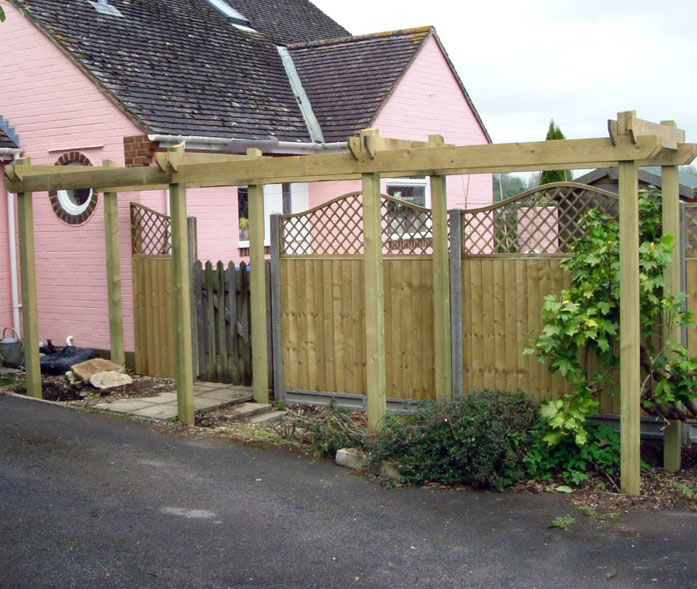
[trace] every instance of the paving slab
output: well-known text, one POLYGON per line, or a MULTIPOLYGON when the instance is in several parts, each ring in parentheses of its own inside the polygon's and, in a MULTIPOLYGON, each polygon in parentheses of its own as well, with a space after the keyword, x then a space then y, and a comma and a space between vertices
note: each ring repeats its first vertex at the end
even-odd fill
POLYGON ((122 413, 130 413, 147 407, 151 407, 155 406, 152 402, 148 401, 143 398, 136 398, 134 399, 122 399, 106 403, 101 403, 95 406, 95 408, 107 410, 122 413))
POLYGON ((194 396, 194 410, 202 410, 211 409, 217 407, 221 405, 221 401, 217 399, 211 399, 200 396, 194 396))
POLYGON ((153 403, 159 404, 164 403, 169 403, 173 402, 176 403, 177 399, 177 393, 173 392, 168 392, 164 393, 161 393, 157 395, 150 397, 145 398, 148 399, 153 403))
POLYGON ((142 417, 146 417, 159 420, 166 420, 175 418, 178 414, 178 410, 176 405, 166 404, 158 404, 160 405, 155 405, 141 409, 129 412, 130 414, 142 417))
POLYGON ((208 390, 216 390, 221 389, 230 388, 230 385, 222 383, 202 382, 195 382, 194 385, 194 392, 208 390))
POLYGON ((226 402, 231 401, 252 399, 253 395, 247 391, 234 390, 230 388, 226 388, 224 389, 204 391, 199 393, 195 393, 195 396, 204 398, 213 399, 226 402))

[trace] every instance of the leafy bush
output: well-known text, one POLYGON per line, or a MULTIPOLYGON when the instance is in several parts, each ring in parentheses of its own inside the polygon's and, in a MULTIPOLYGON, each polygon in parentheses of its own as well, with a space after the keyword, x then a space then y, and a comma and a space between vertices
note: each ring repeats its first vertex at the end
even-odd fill
POLYGON ((369 442, 373 465, 386 460, 398 465, 404 482, 415 484, 434 482, 446 484, 467 484, 477 488, 488 487, 501 488, 516 483, 526 476, 523 460, 533 441, 532 431, 539 420, 537 405, 522 393, 510 394, 498 391, 485 390, 471 393, 461 398, 424 402, 415 413, 403 417, 389 416, 382 431, 369 442))
MULTIPOLYGON (((548 427, 545 436, 547 443, 553 446, 568 437, 575 438, 576 444, 582 447, 587 441, 586 418, 599 410, 598 393, 612 383, 614 370, 619 364, 619 222, 599 210, 593 208, 582 219, 583 234, 572 246, 573 256, 560 263, 570 274, 572 287, 557 295, 546 296, 542 314, 545 327, 525 353, 536 355, 542 362, 549 362, 549 371, 558 373, 574 384, 573 393, 542 405, 542 416, 548 427), (590 361, 593 356, 598 360, 597 365, 590 361)), ((640 316, 642 333, 641 362, 646 378, 641 392, 642 409, 665 420, 674 419, 688 420, 697 417, 697 359, 688 357, 688 350, 678 343, 663 338, 673 327, 691 325, 691 314, 682 310, 684 295, 670 292, 665 288, 664 270, 674 247, 674 236, 662 235, 661 194, 655 190, 640 192, 640 316)))
POLYGON ((545 439, 545 430, 539 427, 535 433, 532 446, 523 460, 528 470, 530 477, 539 480, 550 480, 557 474, 570 483, 577 484, 588 479, 588 472, 594 470, 601 471, 613 476, 618 474, 620 457, 620 441, 619 434, 609 426, 593 422, 586 422, 585 427, 588 437, 586 443, 578 445, 574 437, 566 437, 551 447, 545 439))

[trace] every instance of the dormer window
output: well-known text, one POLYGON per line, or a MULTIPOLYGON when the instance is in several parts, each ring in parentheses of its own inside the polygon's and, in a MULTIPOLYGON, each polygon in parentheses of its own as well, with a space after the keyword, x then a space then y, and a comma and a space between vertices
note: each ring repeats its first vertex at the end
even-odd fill
POLYGON ((231 6, 224 0, 206 0, 208 3, 226 17, 227 17, 232 24, 239 27, 252 30, 248 19, 242 14, 231 6))

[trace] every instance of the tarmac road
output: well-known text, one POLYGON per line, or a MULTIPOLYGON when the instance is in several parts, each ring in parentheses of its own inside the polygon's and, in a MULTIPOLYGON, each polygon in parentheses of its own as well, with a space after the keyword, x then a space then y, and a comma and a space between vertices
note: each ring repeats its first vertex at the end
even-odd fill
POLYGON ((0 588, 17 587, 391 587, 697 587, 697 514, 684 512, 634 513, 604 524, 584 517, 557 496, 430 489, 384 489, 330 462, 293 455, 283 450, 253 448, 220 441, 204 441, 158 433, 150 424, 123 418, 79 412, 29 400, 0 395, 0 588), (566 531, 548 528, 551 519, 570 513, 578 522, 566 531))

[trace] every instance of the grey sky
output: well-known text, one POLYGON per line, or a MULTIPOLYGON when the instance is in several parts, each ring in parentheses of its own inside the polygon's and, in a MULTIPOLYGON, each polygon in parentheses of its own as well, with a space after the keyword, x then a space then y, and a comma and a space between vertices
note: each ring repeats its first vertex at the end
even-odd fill
POLYGON ((586 0, 579 2, 560 0, 529 0, 525 2, 505 0, 466 1, 430 0, 423 2, 404 0, 354 0, 350 3, 333 0, 311 0, 354 34, 359 34, 427 25, 434 26, 495 142, 527 141, 544 139, 550 118, 554 118, 568 138, 603 137, 607 135, 607 119, 616 117, 618 111, 635 109, 640 118, 655 121, 673 119, 686 131, 688 141, 697 142, 697 3, 685 0, 646 1, 642 0, 586 0))

